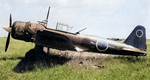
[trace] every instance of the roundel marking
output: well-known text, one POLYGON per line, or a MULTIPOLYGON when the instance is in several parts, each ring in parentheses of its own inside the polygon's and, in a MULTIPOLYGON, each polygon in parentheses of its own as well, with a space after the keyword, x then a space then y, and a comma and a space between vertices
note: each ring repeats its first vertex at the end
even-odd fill
POLYGON ((98 40, 96 43, 96 47, 98 51, 106 51, 108 48, 108 43, 106 41, 102 40, 98 40))
POLYGON ((143 35, 143 31, 139 29, 136 31, 136 36, 138 37, 142 37, 143 35))

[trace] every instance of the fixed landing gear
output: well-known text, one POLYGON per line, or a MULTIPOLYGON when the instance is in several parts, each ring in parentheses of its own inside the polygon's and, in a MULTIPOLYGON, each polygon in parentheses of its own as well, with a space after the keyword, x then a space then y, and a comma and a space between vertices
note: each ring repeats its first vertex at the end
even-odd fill
POLYGON ((25 57, 26 61, 30 62, 34 62, 38 61, 38 57, 35 53, 34 49, 32 49, 26 53, 25 57))
POLYGON ((25 56, 25 59, 30 62, 36 62, 36 61, 45 59, 49 54, 49 50, 47 49, 50 49, 39 45, 36 45, 35 48, 28 51, 25 56))

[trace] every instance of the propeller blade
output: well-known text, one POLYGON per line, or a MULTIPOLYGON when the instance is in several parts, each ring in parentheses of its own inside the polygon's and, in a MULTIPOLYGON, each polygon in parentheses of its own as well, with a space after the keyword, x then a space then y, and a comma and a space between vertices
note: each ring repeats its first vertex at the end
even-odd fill
POLYGON ((11 32, 10 34, 12 27, 11 29, 12 25, 12 18, 10 13, 10 15, 9 28, 2 28, 9 32, 8 35, 5 47, 5 52, 7 51, 9 44, 10 40, 10 36, 11 32))
POLYGON ((9 44, 10 38, 10 34, 9 32, 7 39, 5 47, 5 53, 7 51, 9 44))
POLYGON ((47 15, 47 19, 46 17, 47 21, 49 16, 50 7, 49 7, 47 15))
POLYGON ((11 27, 12 22, 12 18, 10 13, 10 20, 9 27, 11 27))

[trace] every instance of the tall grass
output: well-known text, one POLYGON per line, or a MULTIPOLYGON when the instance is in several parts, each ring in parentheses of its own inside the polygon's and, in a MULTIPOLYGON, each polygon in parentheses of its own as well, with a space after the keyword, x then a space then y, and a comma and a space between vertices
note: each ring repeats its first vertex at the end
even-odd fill
POLYGON ((12 39, 10 40, 10 44, 7 52, 5 54, 4 49, 6 38, 0 38, 0 80, 144 80, 149 80, 150 76, 149 71, 150 73, 150 60, 149 56, 150 52, 149 46, 150 48, 150 40, 147 40, 148 51, 147 49, 148 55, 145 57, 137 57, 139 58, 133 57, 122 56, 116 57, 107 57, 100 63, 97 64, 105 67, 103 68, 94 68, 89 66, 73 65, 72 66, 72 62, 68 62, 62 65, 60 65, 44 66, 38 67, 38 66, 31 71, 26 71, 22 73, 17 73, 13 71, 14 67, 24 58, 26 52, 30 50, 30 49, 34 47, 34 44, 16 40, 12 39))

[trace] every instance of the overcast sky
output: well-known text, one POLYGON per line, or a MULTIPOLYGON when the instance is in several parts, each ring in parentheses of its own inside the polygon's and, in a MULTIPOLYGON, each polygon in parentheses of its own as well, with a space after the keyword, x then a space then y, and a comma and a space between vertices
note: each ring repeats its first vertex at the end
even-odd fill
POLYGON ((2 29, 2 27, 9 26, 9 17, 10 13, 12 14, 12 18, 13 22, 16 21, 30 21, 36 23, 37 21, 41 21, 45 19, 46 17, 47 12, 49 5, 51 8, 50 15, 49 17, 48 28, 53 28, 53 30, 56 26, 56 23, 59 22, 63 23, 68 24, 74 28, 70 32, 75 32, 80 30, 84 28, 88 28, 80 34, 95 35, 100 37, 109 38, 126 38, 137 25, 141 25, 145 26, 147 38, 149 38, 150 40, 150 0, 0 0, 0 37, 6 37, 8 33, 2 29))

